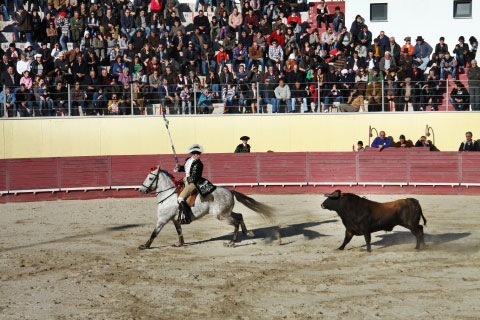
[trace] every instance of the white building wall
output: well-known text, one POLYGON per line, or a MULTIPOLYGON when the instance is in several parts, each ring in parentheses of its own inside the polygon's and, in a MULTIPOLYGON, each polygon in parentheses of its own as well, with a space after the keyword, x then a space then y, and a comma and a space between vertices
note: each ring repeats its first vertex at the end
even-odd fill
POLYGON ((444 36, 451 52, 458 42, 459 36, 463 35, 467 43, 469 38, 473 35, 480 40, 480 0, 472 0, 472 18, 464 19, 457 19, 453 18, 453 0, 346 0, 346 22, 348 30, 358 13, 363 17, 374 38, 378 36, 379 32, 383 30, 389 36, 394 36, 400 45, 404 45, 404 38, 408 36, 412 37, 412 44, 415 44, 416 37, 420 35, 434 48, 438 42, 440 37, 444 36), (388 22, 376 22, 370 21, 370 3, 388 3, 388 22))

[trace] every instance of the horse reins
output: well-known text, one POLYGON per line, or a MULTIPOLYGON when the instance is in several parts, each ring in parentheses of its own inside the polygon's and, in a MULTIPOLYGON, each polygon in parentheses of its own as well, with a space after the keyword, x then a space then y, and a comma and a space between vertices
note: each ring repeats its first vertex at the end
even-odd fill
MULTIPOLYGON (((175 188, 177 189, 165 198, 157 203, 160 204, 161 204, 177 192, 178 189, 176 185, 175 185, 171 187, 163 190, 162 191, 158 191, 156 192, 156 196, 161 193, 172 189, 175 188)), ((146 188, 148 190, 153 191, 153 189, 152 187, 155 182, 157 184, 156 187, 158 186, 158 182, 160 171, 159 169, 156 174, 154 179, 148 187, 146 186, 142 183, 142 186, 146 188)))

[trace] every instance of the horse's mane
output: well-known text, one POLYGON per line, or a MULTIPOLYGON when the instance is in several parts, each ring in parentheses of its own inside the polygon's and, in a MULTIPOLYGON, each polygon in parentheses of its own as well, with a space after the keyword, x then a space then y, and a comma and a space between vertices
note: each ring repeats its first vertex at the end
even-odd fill
POLYGON ((173 178, 174 180, 174 176, 171 174, 166 170, 162 170, 164 169, 160 170, 160 171, 172 180, 173 178))

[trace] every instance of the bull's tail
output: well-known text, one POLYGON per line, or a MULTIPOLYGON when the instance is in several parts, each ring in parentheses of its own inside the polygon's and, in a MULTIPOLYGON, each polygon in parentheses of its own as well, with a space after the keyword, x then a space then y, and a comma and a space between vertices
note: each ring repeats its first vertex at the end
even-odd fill
POLYGON ((272 220, 273 218, 273 208, 265 204, 259 202, 239 192, 232 190, 230 190, 237 200, 248 208, 258 213, 263 217, 268 220, 272 220))
POLYGON ((426 225, 427 223, 427 221, 423 214, 423 213, 422 209, 418 200, 416 199, 411 198, 411 199, 415 205, 415 209, 416 213, 420 215, 420 216, 423 220, 423 224, 426 225))

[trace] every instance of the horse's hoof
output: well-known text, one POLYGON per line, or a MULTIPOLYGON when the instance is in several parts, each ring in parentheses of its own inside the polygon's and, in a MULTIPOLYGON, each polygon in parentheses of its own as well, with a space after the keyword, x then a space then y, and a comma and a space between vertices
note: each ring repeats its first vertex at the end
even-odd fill
POLYGON ((230 247, 231 248, 235 247, 235 242, 233 241, 229 241, 231 242, 224 243, 225 248, 226 247, 230 247))
POLYGON ((149 249, 143 244, 138 247, 139 250, 142 250, 149 249))
POLYGON ((255 235, 252 231, 248 231, 246 235, 249 237, 254 237, 255 235))

